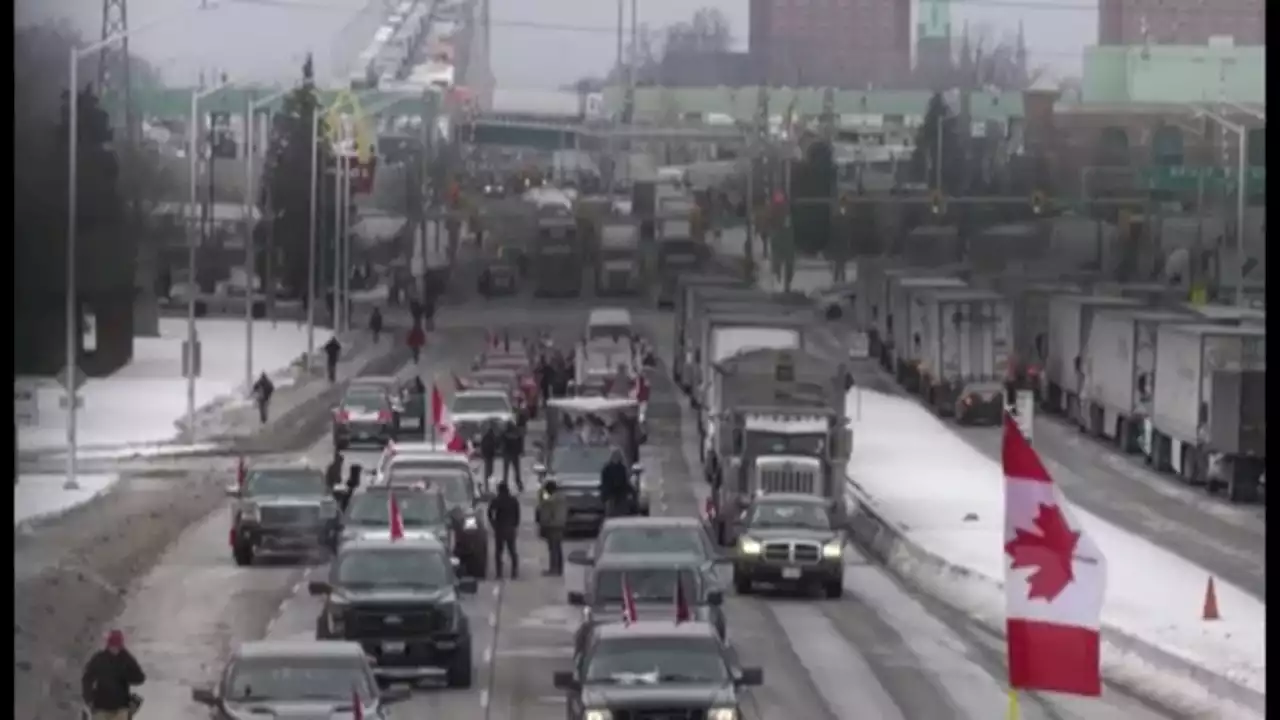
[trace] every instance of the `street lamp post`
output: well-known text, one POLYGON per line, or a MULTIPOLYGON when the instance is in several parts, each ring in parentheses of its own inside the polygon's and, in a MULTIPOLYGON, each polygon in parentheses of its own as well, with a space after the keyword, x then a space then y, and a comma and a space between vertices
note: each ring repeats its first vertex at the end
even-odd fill
MULTIPOLYGON (((254 184, 255 174, 254 164, 255 156, 254 150, 256 117, 258 109, 268 106, 288 93, 292 88, 286 88, 257 99, 248 100, 245 122, 245 190, 244 203, 245 225, 245 264, 246 284, 245 328, 246 340, 245 363, 245 378, 246 388, 252 388, 254 382, 253 363, 254 334, 253 327, 254 289, 256 276, 255 237, 256 224, 254 216, 256 200, 254 184)), ((269 137, 261 140, 267 142, 269 137)))
POLYGON ((69 51, 68 86, 68 160, 65 319, 65 372, 67 380, 67 414, 66 425, 67 449, 65 489, 79 489, 77 477, 77 431, 76 384, 78 376, 78 346, 77 331, 79 318, 76 263, 78 194, 78 98, 79 88, 78 63, 91 54, 121 42, 130 37, 179 17, 203 10, 206 6, 202 3, 165 15, 82 47, 72 47, 69 51))
POLYGON ((1245 260, 1244 224, 1247 192, 1246 188, 1248 128, 1227 119, 1220 114, 1208 109, 1202 108, 1199 112, 1214 121, 1228 131, 1235 133, 1238 138, 1238 148, 1236 190, 1236 260, 1238 275, 1236 286, 1236 305, 1243 308, 1246 304, 1245 295, 1244 266, 1245 260))
POLYGON ((320 113, 318 105, 312 108, 311 119, 311 158, 309 196, 309 235, 307 305, 307 342, 306 369, 309 375, 312 369, 312 358, 315 348, 315 312, 317 273, 317 238, 318 188, 318 161, 319 149, 318 140, 319 118, 320 113))

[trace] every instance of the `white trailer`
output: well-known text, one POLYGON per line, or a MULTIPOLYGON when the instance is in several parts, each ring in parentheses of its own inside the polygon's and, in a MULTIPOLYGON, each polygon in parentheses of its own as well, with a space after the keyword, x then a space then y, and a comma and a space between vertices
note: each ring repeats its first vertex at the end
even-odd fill
POLYGON ((1156 379, 1152 415, 1144 437, 1151 449, 1151 463, 1160 470, 1171 472, 1188 483, 1208 486, 1212 491, 1224 487, 1232 501, 1254 501, 1259 497, 1260 479, 1265 471, 1266 362, 1265 358, 1266 336, 1264 328, 1197 324, 1172 324, 1159 327, 1157 344, 1156 379))
POLYGON ((1109 308, 1140 307, 1138 300, 1113 296, 1067 294, 1052 296, 1049 301, 1049 326, 1045 381, 1042 386, 1042 403, 1047 410, 1075 418, 1079 416, 1079 397, 1082 387, 1083 358, 1094 316, 1097 311, 1109 308))
POLYGON ((1265 310, 1257 308, 1215 304, 1197 304, 1187 303, 1183 306, 1190 312, 1202 318, 1206 322, 1227 325, 1264 325, 1266 317, 1265 310))
POLYGON ((1150 414, 1155 380, 1158 328, 1167 323, 1196 323, 1200 320, 1190 313, 1173 310, 1119 308, 1100 310, 1095 314, 1083 357, 1084 386, 1080 399, 1085 431, 1096 436, 1113 440, 1126 452, 1139 450, 1143 422, 1150 414))
POLYGON ((932 268, 902 265, 892 261, 886 261, 883 265, 879 264, 869 267, 867 272, 859 271, 858 284, 865 283, 863 292, 859 292, 858 307, 859 320, 868 328, 873 353, 887 371, 893 369, 892 348, 891 285, 898 279, 909 277, 937 277, 954 276, 960 271, 958 266, 932 268))
POLYGON ((915 393, 919 391, 918 369, 910 362, 916 342, 911 333, 913 304, 913 298, 920 293, 938 289, 967 287, 967 282, 957 277, 945 276, 901 276, 890 279, 887 325, 891 341, 890 350, 890 369, 906 391, 915 393))
POLYGON ((920 392, 926 403, 942 416, 953 416, 963 424, 975 423, 1000 424, 1004 405, 1002 379, 1008 363, 1011 347, 1012 310, 1009 302, 1000 294, 989 290, 966 288, 942 288, 913 293, 910 312, 912 338, 920 381, 920 392))

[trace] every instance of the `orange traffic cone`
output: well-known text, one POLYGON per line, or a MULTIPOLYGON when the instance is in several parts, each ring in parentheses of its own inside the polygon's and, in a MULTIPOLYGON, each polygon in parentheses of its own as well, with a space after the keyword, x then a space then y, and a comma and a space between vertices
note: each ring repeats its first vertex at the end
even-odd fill
POLYGON ((1207 585, 1203 605, 1202 619, 1207 621, 1220 619, 1220 616, 1213 577, 1209 577, 1207 585))

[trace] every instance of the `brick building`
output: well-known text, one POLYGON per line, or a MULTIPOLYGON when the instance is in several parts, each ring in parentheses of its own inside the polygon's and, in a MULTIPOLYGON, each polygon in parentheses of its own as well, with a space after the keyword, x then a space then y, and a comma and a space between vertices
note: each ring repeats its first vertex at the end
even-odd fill
POLYGON ((828 86, 857 89, 902 87, 911 72, 911 0, 750 0, 749 48, 757 83, 779 86, 828 86))
POLYGON ((1265 0, 1099 0, 1098 41, 1101 45, 1177 44, 1190 45, 1204 45, 1212 36, 1231 36, 1236 45, 1265 45, 1265 0))

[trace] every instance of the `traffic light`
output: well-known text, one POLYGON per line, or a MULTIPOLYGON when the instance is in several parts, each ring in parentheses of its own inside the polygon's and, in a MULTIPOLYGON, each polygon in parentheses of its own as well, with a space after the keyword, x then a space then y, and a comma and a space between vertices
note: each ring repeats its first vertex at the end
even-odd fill
POLYGON ((944 197, 940 191, 935 189, 931 193, 930 200, 932 213, 935 215, 941 215, 945 213, 946 209, 945 201, 944 197))
POLYGON ((1043 192, 1036 190, 1038 191, 1033 192, 1031 200, 1033 212, 1038 215, 1043 212, 1045 205, 1045 197, 1043 192))

